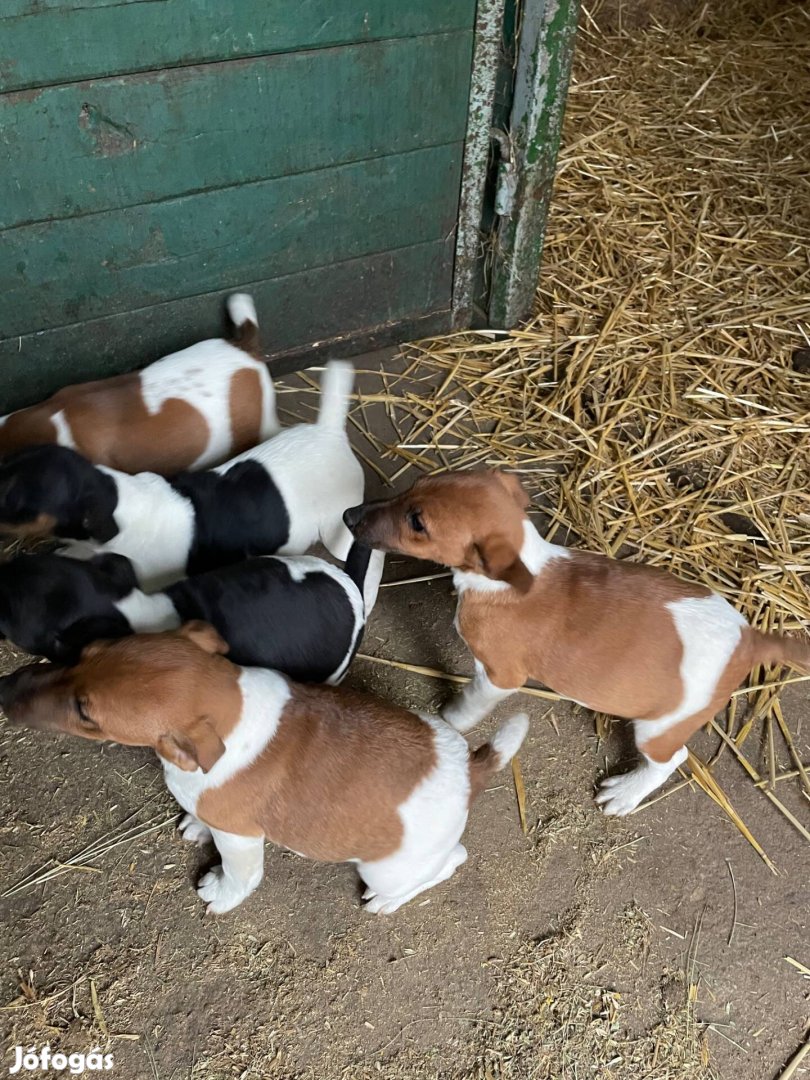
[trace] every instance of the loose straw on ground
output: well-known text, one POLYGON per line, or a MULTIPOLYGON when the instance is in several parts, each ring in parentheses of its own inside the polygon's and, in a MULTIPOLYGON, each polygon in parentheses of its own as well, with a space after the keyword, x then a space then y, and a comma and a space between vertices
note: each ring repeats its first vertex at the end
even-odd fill
MULTIPOLYGON (((421 473, 453 468, 505 466, 521 475, 548 538, 660 567, 719 591, 761 629, 805 635, 810 624, 810 366, 801 359, 810 342, 810 181, 805 164, 810 119, 797 85, 810 71, 806 16, 798 5, 737 2, 701 8, 676 31, 656 25, 627 37, 601 35, 589 14, 582 26, 535 316, 519 330, 458 333, 409 346, 400 372, 366 377, 361 400, 383 402, 391 435, 368 434, 391 485, 401 488, 421 473)), ((751 679, 762 692, 744 692, 739 734, 731 717, 730 746, 760 791, 806 839, 807 831, 773 794, 776 781, 791 766, 798 786, 809 792, 806 736, 801 740, 795 710, 779 701, 780 685, 798 678, 775 672, 751 679)), ((711 787, 728 814, 731 805, 712 774, 711 787)))

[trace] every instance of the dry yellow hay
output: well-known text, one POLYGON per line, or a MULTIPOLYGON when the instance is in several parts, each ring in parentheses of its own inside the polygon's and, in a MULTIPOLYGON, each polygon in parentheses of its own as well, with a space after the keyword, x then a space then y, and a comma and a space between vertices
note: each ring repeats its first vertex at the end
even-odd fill
MULTIPOLYGON (((365 403, 382 402, 396 435, 388 442, 368 432, 390 483, 403 487, 418 473, 453 467, 504 466, 516 470, 550 521, 549 538, 660 566, 718 590, 761 628, 804 633, 810 624, 810 378, 808 366, 809 315, 810 176, 805 163, 810 121, 801 87, 810 77, 810 17, 800 5, 739 1, 706 8, 676 31, 656 25, 627 37, 600 35, 591 13, 583 21, 535 318, 510 335, 485 330, 423 341, 405 349, 405 373, 368 381, 353 419, 365 431, 365 403)), ((787 764, 810 791, 806 765, 778 698, 783 672, 757 677, 742 728, 729 739, 738 758, 769 800, 787 764)))

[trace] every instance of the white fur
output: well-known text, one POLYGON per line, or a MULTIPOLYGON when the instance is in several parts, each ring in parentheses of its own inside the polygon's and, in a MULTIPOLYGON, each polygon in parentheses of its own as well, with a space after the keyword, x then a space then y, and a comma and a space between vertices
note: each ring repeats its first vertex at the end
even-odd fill
MULTIPOLYGON (((384 859, 358 864, 358 872, 367 886, 364 896, 367 911, 374 914, 390 914, 417 895, 448 879, 467 858, 466 849, 459 842, 466 826, 470 794, 469 753, 466 741, 438 718, 420 713, 420 719, 432 728, 437 762, 431 774, 423 780, 398 810, 404 830, 399 850, 384 859)), ((499 730, 493 741, 499 754, 498 767, 502 767, 518 749, 528 727, 526 715, 513 718, 499 730)))
MULTIPOLYGON (((99 465, 100 470, 110 476, 116 482, 118 501, 113 516, 119 531, 109 542, 92 546, 95 552, 122 554, 130 559, 139 582, 148 589, 158 589, 182 576, 194 536, 194 514, 192 502, 171 487, 166 479, 154 473, 125 474, 99 465)), ((66 554, 72 554, 72 545, 67 545, 66 554)))
MULTIPOLYGON (((186 402, 196 409, 206 422, 209 434, 207 445, 190 468, 201 469, 223 460, 234 449, 230 413, 230 385, 233 377, 238 371, 251 370, 257 374, 261 390, 261 419, 259 440, 267 440, 279 431, 273 383, 266 364, 254 358, 237 346, 224 339, 208 339, 155 361, 140 372, 141 393, 147 412, 156 415, 168 400, 177 399, 186 402)), ((231 319, 237 328, 249 320, 259 326, 253 298, 244 292, 230 295, 226 302, 231 319)), ((75 449, 76 443, 64 412, 61 408, 51 416, 57 435, 56 442, 60 445, 75 449)), ((1 417, 0 426, 9 418, 1 417)), ((123 440, 127 433, 120 432, 123 440)))
MULTIPOLYGON (((459 842, 467 822, 470 793, 469 751, 465 740, 438 718, 420 714, 419 720, 431 728, 436 758, 435 767, 398 808, 403 830, 401 845, 391 856, 371 862, 354 861, 367 888, 364 896, 370 913, 390 913, 423 891, 448 878, 466 858, 466 850, 459 842)), ((264 751, 272 753, 272 742, 291 691, 283 677, 269 670, 243 668, 238 679, 243 701, 239 722, 225 741, 225 752, 207 774, 199 768, 190 773, 162 759, 167 786, 186 813, 179 826, 185 840, 202 844, 212 837, 223 863, 202 877, 197 890, 212 914, 226 912, 241 903, 259 884, 263 871, 263 838, 238 836, 206 825, 195 814, 203 792, 222 785, 255 761, 264 751)), ((501 767, 518 749, 529 723, 523 714, 507 722, 493 739, 501 767)))
POLYGON ((239 686, 242 697, 242 708, 239 722, 229 736, 224 740, 225 752, 206 774, 201 768, 191 771, 182 770, 166 759, 161 758, 167 787, 182 808, 189 814, 196 816, 197 802, 204 791, 220 786, 254 762, 274 736, 283 710, 291 695, 287 681, 277 672, 256 668, 241 668, 239 686))
POLYGON ((285 429, 277 436, 237 456, 214 470, 221 474, 240 461, 256 461, 266 469, 277 486, 286 505, 291 524, 288 542, 279 550, 280 554, 300 554, 320 540, 335 558, 344 561, 354 539, 341 518, 345 509, 362 501, 364 484, 363 471, 350 446, 345 427, 353 370, 350 364, 333 360, 325 369, 322 381, 320 413, 316 424, 301 424, 285 429))
POLYGON ((229 316, 236 327, 240 327, 246 322, 251 322, 258 328, 258 318, 253 297, 246 293, 233 293, 227 299, 226 304, 229 316))
POLYGON ((513 716, 500 727, 491 741, 491 745, 499 757, 497 768, 502 768, 512 759, 519 749, 528 733, 529 721, 527 714, 521 713, 513 716))
MULTIPOLYGON (((636 745, 641 748, 674 725, 705 710, 714 699, 718 680, 738 645, 746 620, 722 597, 714 593, 705 598, 688 598, 667 604, 683 647, 680 674, 683 687, 683 696, 678 706, 668 714, 655 720, 640 719, 633 722, 636 745)), ((667 763, 657 763, 643 753, 639 765, 629 773, 604 780, 596 800, 606 814, 620 816, 630 813, 686 759, 687 750, 682 746, 667 763)))
POLYGON ((229 404, 231 380, 237 372, 245 369, 256 371, 260 382, 262 399, 262 420, 260 438, 269 438, 279 430, 275 407, 275 391, 266 365, 254 359, 241 349, 223 339, 209 339, 167 356, 146 367, 141 373, 141 387, 143 399, 148 412, 153 415, 159 412, 167 400, 176 398, 185 401, 196 409, 206 421, 209 433, 207 445, 191 466, 192 470, 204 468, 225 458, 234 448, 229 404))
MULTIPOLYGON (((300 554, 320 540, 336 558, 345 561, 353 539, 342 519, 343 510, 362 501, 364 485, 363 469, 352 451, 344 428, 353 369, 350 364, 332 362, 325 370, 322 385, 322 413, 316 423, 293 426, 212 470, 221 474, 240 461, 256 461, 268 471, 284 500, 290 522, 290 535, 278 554, 300 554)), ((141 586, 155 590, 183 576, 194 535, 194 512, 191 502, 172 488, 166 479, 152 473, 139 473, 131 476, 105 467, 99 467, 116 482, 119 502, 113 515, 120 532, 106 544, 66 543, 61 552, 75 558, 88 558, 98 552, 114 552, 130 557, 141 586)))
POLYGON ((364 605, 366 616, 370 615, 375 605, 384 569, 385 552, 374 549, 371 554, 363 586, 364 605))
POLYGON ((263 877, 264 861, 264 837, 245 837, 211 828, 211 836, 222 860, 220 865, 215 866, 198 880, 197 893, 207 904, 206 914, 222 914, 241 904, 259 885, 263 877))
POLYGON ((70 426, 64 411, 60 409, 51 416, 51 422, 53 423, 56 433, 56 441, 58 445, 72 449, 76 449, 76 445, 72 433, 70 426))
POLYGON ((482 663, 476 657, 475 662, 475 674, 472 680, 466 684, 461 692, 455 695, 443 711, 442 715, 444 720, 459 732, 466 732, 484 719, 495 707, 498 703, 520 689, 519 687, 505 689, 495 686, 490 680, 482 663))
POLYGON ((659 787, 687 758, 688 752, 685 746, 679 749, 668 762, 660 763, 654 761, 647 755, 642 753, 641 759, 638 765, 628 773, 603 779, 595 799, 606 816, 624 816, 632 812, 645 798, 659 787))
POLYGON ((127 596, 115 602, 114 606, 128 621, 133 631, 155 633, 177 628, 181 623, 180 617, 168 596, 161 592, 149 594, 134 588, 127 596))
POLYGON ((432 728, 437 761, 432 773, 422 781, 398 809, 404 830, 401 845, 395 853, 378 861, 358 864, 358 872, 367 886, 368 902, 365 909, 372 913, 390 914, 414 896, 449 876, 466 857, 466 852, 458 843, 466 825, 470 790, 468 748, 465 740, 437 718, 420 713, 420 719, 432 728))

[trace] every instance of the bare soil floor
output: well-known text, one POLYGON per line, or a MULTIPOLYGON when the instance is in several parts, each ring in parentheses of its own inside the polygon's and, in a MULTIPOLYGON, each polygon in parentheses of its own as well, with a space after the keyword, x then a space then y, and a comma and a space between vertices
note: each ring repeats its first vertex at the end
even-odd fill
MULTIPOLYGON (((730 757, 720 760, 717 775, 745 820, 753 820, 781 874, 774 876, 707 796, 687 786, 624 822, 604 819, 593 806, 594 783, 605 771, 623 768, 633 757, 625 729, 600 742, 586 710, 522 696, 498 709, 501 718, 520 704, 534 721, 521 760, 527 803, 527 835, 521 831, 512 774, 505 771, 474 807, 466 839, 471 858, 451 881, 387 919, 364 915, 353 868, 312 864, 283 851, 269 849, 265 882, 243 906, 226 918, 206 918, 192 885, 213 854, 184 845, 174 827, 178 817, 151 752, 31 735, 0 724, 0 1035, 4 1047, 42 1045, 77 1052, 99 1044, 115 1054, 115 1074, 125 1080, 199 1078, 443 1078, 714 1077, 755 1080, 776 1076, 801 1042, 807 1017, 808 981, 783 958, 809 963, 807 859, 805 842, 763 800, 730 757), (15 889, 40 867, 54 876, 15 889)), ((384 588, 366 634, 363 653, 463 674, 472 666, 452 628, 451 582, 443 579, 384 588)), ((437 709, 452 689, 441 681, 358 659, 348 681, 419 709, 437 709)), ((808 694, 789 686, 782 703, 808 757, 808 694)), ((393 558, 386 579, 400 580, 436 569, 393 558)), ((779 792, 797 814, 805 814, 797 790, 779 792)), ((2 668, 15 667, 21 658, 6 648, 2 668)), ((475 744, 494 726, 494 719, 470 737, 475 744)))
MULTIPOLYGON (((622 821, 605 820, 593 806, 597 778, 633 761, 627 729, 617 725, 606 739, 597 738, 593 717, 581 708, 523 696, 505 704, 469 741, 477 744, 513 706, 528 709, 533 723, 520 759, 526 794, 527 832, 521 830, 512 773, 504 772, 473 808, 466 839, 470 860, 451 880, 389 918, 366 916, 352 867, 317 865, 269 848, 264 883, 242 907, 222 919, 206 918, 192 886, 214 856, 180 842, 177 816, 152 753, 19 732, 0 719, 0 1048, 7 1067, 15 1044, 87 1053, 95 1045, 113 1053, 119 1080, 641 1080, 808 1080, 810 1060, 788 1065, 809 1037, 808 844, 745 775, 730 751, 720 757, 714 775, 780 871, 774 876, 718 806, 676 777, 666 787, 675 792, 622 821)), ((543 348, 563 351, 583 370, 690 351, 706 373, 726 354, 751 367, 791 364, 789 349, 806 343, 799 328, 806 317, 806 147, 807 19, 796 3, 628 3, 612 0, 584 17, 556 205, 548 238, 537 351, 517 335, 497 363, 537 370, 543 348), (657 31, 657 19, 684 10, 698 15, 679 37, 657 31), (603 41, 592 17, 631 31, 603 41)), ((383 588, 361 649, 368 656, 460 673, 472 666, 452 628, 453 599, 448 578, 383 588)), ((414 707, 436 710, 453 690, 443 681, 359 657, 348 681, 414 707)), ((810 683, 787 686, 780 701, 799 758, 810 761, 810 683)), ((809 805, 795 779, 778 782, 779 799, 806 829, 809 805)), ((378 467, 391 476, 403 461, 381 460, 358 433, 374 491, 378 467)), ((560 455, 580 431, 566 413, 547 451, 560 455)), ((430 573, 436 568, 391 559, 388 582, 430 573)), ((584 420, 614 405, 601 401, 610 371, 590 389, 584 420)), ((760 770, 768 758, 758 725, 745 746, 760 770)), ((765 610, 797 596, 796 568, 784 573, 794 592, 763 597, 765 610)), ((718 740, 703 733, 693 746, 708 761, 718 740)), ((732 561, 751 537, 723 537, 732 561)), ((283 396, 286 417, 315 400, 283 396)), ((774 772, 793 768, 784 748, 776 747, 774 772)), ((534 472, 537 483, 554 484, 553 462, 534 472)), ((375 428, 379 402, 354 415, 375 428)), ((0 672, 24 659, 2 646, 0 672)), ((769 522, 786 514, 770 489, 769 522)), ((761 496, 752 470, 751 498, 761 496)))

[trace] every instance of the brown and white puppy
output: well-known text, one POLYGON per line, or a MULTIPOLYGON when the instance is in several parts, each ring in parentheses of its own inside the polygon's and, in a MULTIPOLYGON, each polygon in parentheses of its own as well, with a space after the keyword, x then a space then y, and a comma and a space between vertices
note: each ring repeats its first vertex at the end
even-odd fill
POLYGON ((606 814, 627 815, 686 759, 686 740, 726 705, 733 690, 759 664, 785 663, 810 669, 810 644, 755 631, 726 600, 702 585, 682 581, 658 569, 557 546, 542 539, 525 513, 530 501, 514 474, 470 471, 420 478, 408 492, 386 501, 365 504, 348 510, 343 518, 356 537, 371 546, 427 559, 453 568, 458 597, 456 627, 475 657, 475 677, 442 714, 457 730, 466 731, 531 678, 592 709, 632 720, 641 763, 630 773, 606 779, 597 798, 606 814))
POLYGON ((180 827, 188 841, 203 842, 213 837, 223 863, 201 878, 197 891, 213 914, 238 906, 258 885, 263 875, 264 838, 322 862, 354 861, 365 884, 366 911, 388 914, 421 892, 449 878, 467 856, 460 842, 472 800, 517 751, 529 725, 524 714, 505 723, 492 740, 471 754, 464 739, 440 719, 414 713, 358 691, 296 684, 265 668, 239 668, 223 657, 228 648, 211 626, 193 621, 176 631, 88 645, 75 668, 36 664, 0 679, 0 703, 11 722, 129 745, 152 746, 162 759, 167 786, 186 812, 180 827))
POLYGON ((169 476, 183 470, 207 468, 272 437, 279 430, 273 385, 266 364, 258 358, 258 325, 254 302, 248 294, 232 294, 226 304, 235 331, 231 339, 209 339, 162 358, 138 372, 65 387, 44 402, 0 417, 0 456, 34 445, 55 444, 75 449, 92 462, 128 473, 151 472, 169 476))

